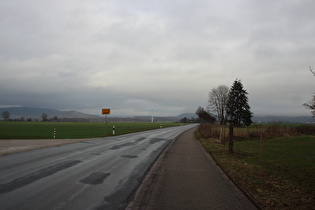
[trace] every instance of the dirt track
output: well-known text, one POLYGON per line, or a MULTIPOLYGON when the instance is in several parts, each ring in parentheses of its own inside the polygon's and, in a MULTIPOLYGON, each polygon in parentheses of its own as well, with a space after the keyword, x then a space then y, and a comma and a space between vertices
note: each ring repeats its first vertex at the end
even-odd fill
POLYGON ((31 150, 56 146, 66 144, 70 144, 72 143, 92 140, 94 139, 58 139, 54 140, 50 139, 45 139, 47 140, 0 140, 0 156, 15 153, 31 150))

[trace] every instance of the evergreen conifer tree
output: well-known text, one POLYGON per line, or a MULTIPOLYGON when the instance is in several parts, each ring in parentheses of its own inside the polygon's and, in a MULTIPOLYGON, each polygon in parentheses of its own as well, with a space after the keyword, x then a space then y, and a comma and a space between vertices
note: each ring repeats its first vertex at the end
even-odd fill
POLYGON ((251 125, 252 122, 251 117, 252 119, 252 114, 250 110, 250 107, 248 103, 248 98, 247 96, 248 94, 246 90, 244 90, 243 85, 240 80, 235 80, 230 90, 228 98, 227 108, 227 112, 229 120, 230 123, 234 126, 239 126, 243 125, 247 126, 251 125))
POLYGON ((248 103, 248 98, 247 96, 248 94, 246 90, 244 90, 243 86, 240 80, 235 80, 230 90, 228 97, 227 108, 228 122, 230 123, 229 130, 229 153, 233 153, 233 127, 235 126, 239 126, 244 125, 249 126, 252 122, 251 117, 252 119, 252 114, 250 110, 250 107, 248 103))

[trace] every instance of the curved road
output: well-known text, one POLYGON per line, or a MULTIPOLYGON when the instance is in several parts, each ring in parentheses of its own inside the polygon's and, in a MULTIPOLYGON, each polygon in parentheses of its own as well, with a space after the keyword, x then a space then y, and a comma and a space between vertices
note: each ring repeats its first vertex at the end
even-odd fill
POLYGON ((184 131, 196 126, 197 125, 189 125, 177 127, 167 128, 112 137, 108 137, 94 140, 25 152, 0 157, 0 203, 1 209, 123 209, 128 203, 128 199, 137 188, 150 167, 170 141, 184 131))

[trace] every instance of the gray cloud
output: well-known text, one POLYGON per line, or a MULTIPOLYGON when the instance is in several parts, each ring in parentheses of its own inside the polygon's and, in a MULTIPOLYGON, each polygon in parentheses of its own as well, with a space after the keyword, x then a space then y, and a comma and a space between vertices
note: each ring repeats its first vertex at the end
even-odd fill
POLYGON ((98 115, 101 107, 111 107, 114 114, 151 114, 153 108, 157 114, 164 115, 195 111, 198 106, 207 106, 208 93, 212 88, 222 84, 230 86, 236 78, 240 78, 249 93, 249 98, 254 114, 259 115, 265 114, 308 115, 309 111, 304 109, 301 104, 309 101, 314 93, 314 78, 308 70, 309 65, 314 66, 315 44, 315 15, 312 9, 315 5, 312 1, 251 1, 247 0, 229 1, 140 1, 76 1, 72 0, 43 2, 38 0, 14 0, 1 2, 0 37, 0 106, 9 105, 34 106, 54 108, 65 110, 74 109, 98 115))

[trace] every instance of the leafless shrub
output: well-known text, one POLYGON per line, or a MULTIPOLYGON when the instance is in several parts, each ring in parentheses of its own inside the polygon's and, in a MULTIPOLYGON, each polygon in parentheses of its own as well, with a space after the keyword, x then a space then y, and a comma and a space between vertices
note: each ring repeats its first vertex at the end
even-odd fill
POLYGON ((300 134, 309 135, 315 135, 315 126, 311 125, 303 125, 296 127, 296 132, 300 134))
MULTIPOLYGON (((315 135, 315 126, 311 125, 292 126, 288 126, 277 124, 273 124, 269 126, 254 125, 256 126, 235 128, 233 136, 234 140, 238 141, 246 139, 255 139, 260 138, 261 133, 264 138, 270 138, 286 136, 307 135, 315 135)), ((207 124, 200 124, 199 131, 200 135, 204 138, 211 138, 223 143, 223 142, 227 141, 228 137, 228 126, 221 125, 207 124)))

